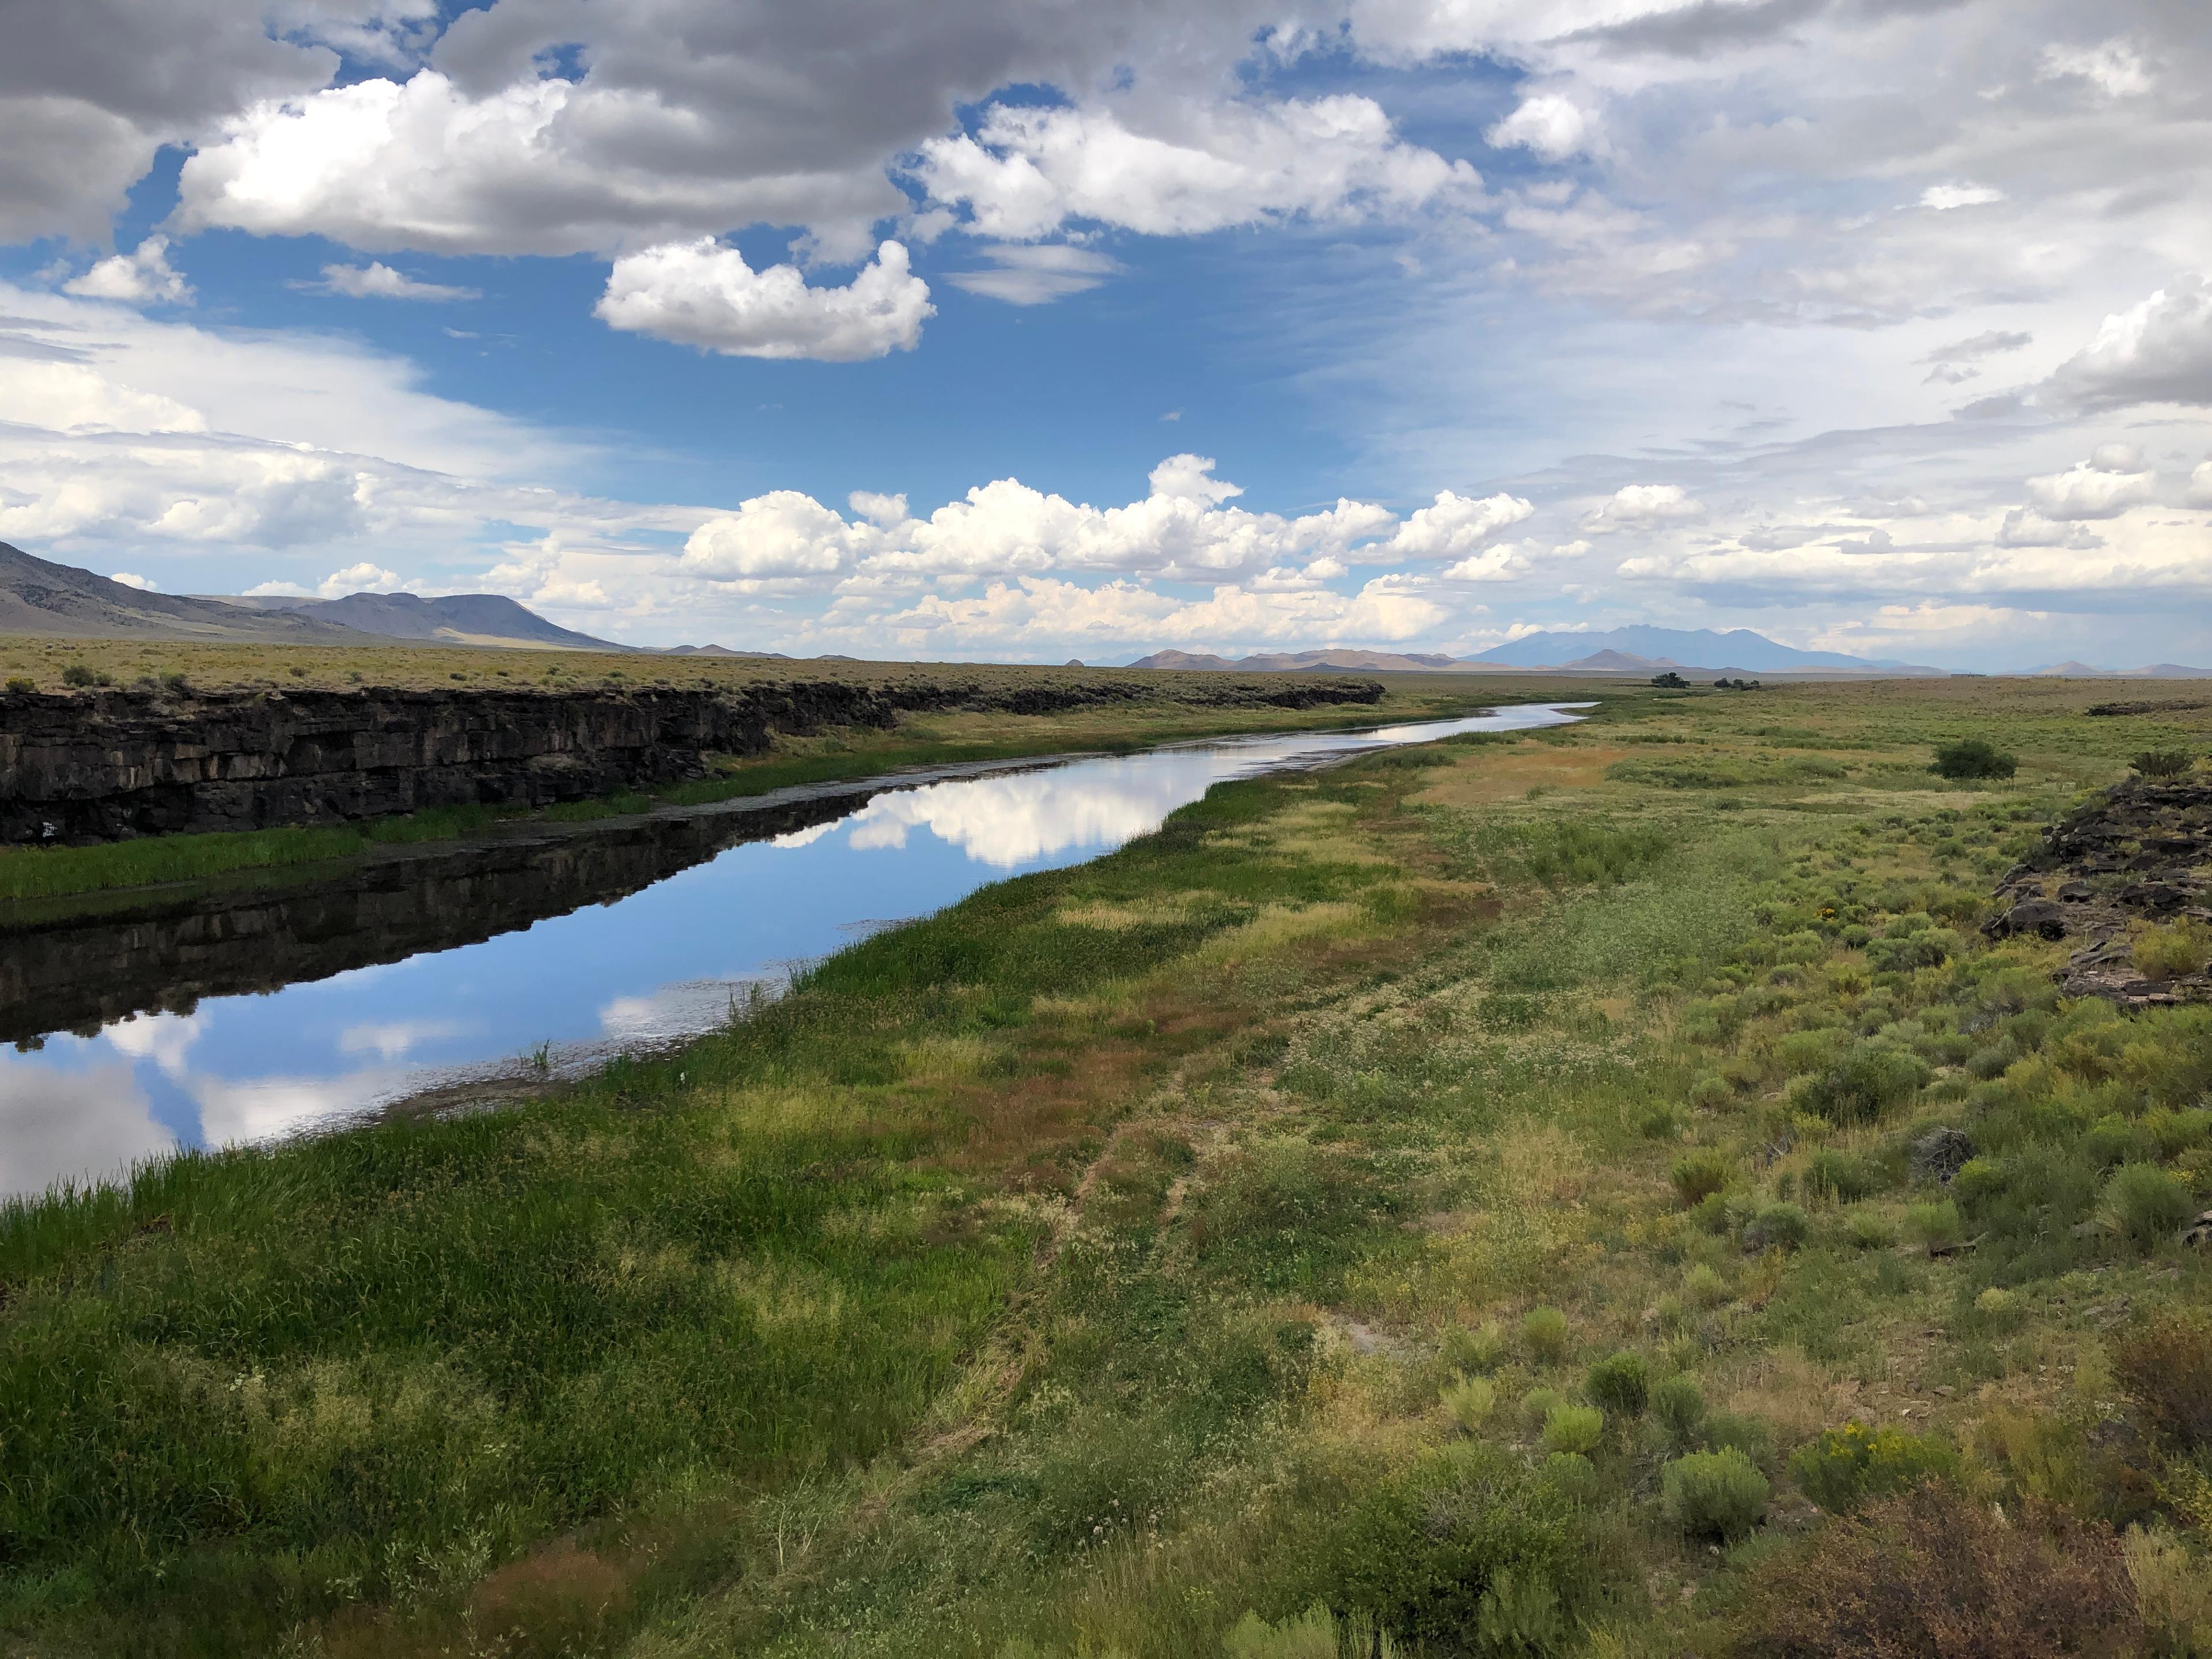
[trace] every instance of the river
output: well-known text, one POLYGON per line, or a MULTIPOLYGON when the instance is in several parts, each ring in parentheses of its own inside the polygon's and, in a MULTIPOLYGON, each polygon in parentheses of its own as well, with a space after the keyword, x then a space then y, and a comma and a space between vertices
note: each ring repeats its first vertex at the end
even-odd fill
POLYGON ((794 969, 880 927, 939 910, 993 880, 1081 862, 1125 844, 1224 780, 1324 764, 1349 754, 1473 732, 1529 729, 1572 721, 1582 704, 1511 706, 1464 719, 1347 732, 1237 738, 960 775, 899 778, 562 830, 528 830, 466 845, 414 848, 333 879, 301 875, 119 896, 62 921, 0 921, 0 946, 16 960, 0 1048, 0 1194, 36 1193, 56 1182, 111 1176, 179 1149, 264 1140, 343 1122, 433 1090, 465 1092, 585 1068, 615 1053, 662 1045, 720 1026, 754 994, 775 992, 794 969))

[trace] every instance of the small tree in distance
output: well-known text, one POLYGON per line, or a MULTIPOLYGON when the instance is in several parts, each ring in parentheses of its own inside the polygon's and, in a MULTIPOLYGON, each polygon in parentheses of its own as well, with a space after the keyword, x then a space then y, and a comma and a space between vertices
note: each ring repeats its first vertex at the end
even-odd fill
POLYGON ((2014 775, 2017 767, 2016 757, 1999 750, 1983 738, 1966 738, 1938 746, 1931 771, 1950 780, 2008 779, 2014 775))
POLYGON ((1654 677, 1650 682, 1653 686, 1662 689, 1688 689, 1688 682, 1679 672, 1669 670, 1654 677))

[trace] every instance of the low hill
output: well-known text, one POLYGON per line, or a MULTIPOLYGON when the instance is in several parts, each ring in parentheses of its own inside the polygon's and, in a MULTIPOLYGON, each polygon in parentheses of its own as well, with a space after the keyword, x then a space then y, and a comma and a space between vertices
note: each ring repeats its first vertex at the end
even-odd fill
POLYGON ((469 646, 609 651, 634 649, 556 626, 507 596, 483 593, 425 599, 410 592, 380 593, 362 592, 331 600, 283 596, 256 595, 220 599, 217 602, 270 614, 297 615, 387 638, 469 646))
POLYGON ((218 601, 146 592, 77 568, 43 560, 0 542, 0 633, 56 637, 226 641, 307 645, 362 645, 374 642, 362 632, 331 620, 283 611, 265 614, 218 601))

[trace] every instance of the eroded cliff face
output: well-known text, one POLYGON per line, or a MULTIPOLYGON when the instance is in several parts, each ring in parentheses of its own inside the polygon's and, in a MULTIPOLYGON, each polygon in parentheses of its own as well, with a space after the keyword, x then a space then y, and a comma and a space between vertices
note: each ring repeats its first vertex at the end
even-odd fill
MULTIPOLYGON (((486 690, 232 692, 172 697, 134 691, 0 695, 0 844, 82 842, 141 836, 334 823, 463 804, 542 805, 665 784, 702 774, 709 754, 759 754, 777 732, 799 736, 828 726, 891 727, 902 713, 963 709, 1043 714, 1085 706, 1161 700, 1159 685, 1113 678, 1032 684, 919 678, 876 686, 803 680, 724 689, 646 688, 579 692, 486 690)), ((1269 679, 1220 680, 1170 695, 1180 701, 1300 707, 1379 702, 1382 686, 1364 679, 1269 679)))

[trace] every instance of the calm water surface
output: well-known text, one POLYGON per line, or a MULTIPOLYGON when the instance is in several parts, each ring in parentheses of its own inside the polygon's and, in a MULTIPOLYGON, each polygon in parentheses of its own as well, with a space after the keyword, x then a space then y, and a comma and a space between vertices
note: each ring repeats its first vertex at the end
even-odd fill
MULTIPOLYGON (((1231 739, 913 787, 891 786, 826 820, 776 834, 732 815, 716 833, 736 842, 663 878, 633 860, 618 879, 568 847, 540 884, 565 911, 471 942, 379 962, 390 939, 366 938, 379 915, 355 893, 230 929, 227 948, 276 962, 371 961, 337 971, 302 964, 299 981, 250 994, 199 994, 213 983, 201 941, 216 922, 205 910, 43 942, 55 964, 42 982, 80 974, 101 983, 51 988, 93 1008, 116 1008, 118 981, 153 979, 122 994, 121 1007, 191 1006, 106 1020, 54 1013, 72 1026, 0 1051, 0 1193, 36 1192, 58 1180, 107 1174, 175 1149, 264 1139, 346 1119, 431 1087, 516 1072, 540 1046, 556 1071, 716 1027, 757 987, 774 988, 798 966, 888 923, 933 913, 995 879, 1090 860, 1149 831, 1220 781, 1316 763, 1334 756, 1477 731, 1527 729, 1571 721, 1577 705, 1528 705, 1455 720, 1340 732, 1231 739), (281 927, 291 952, 254 942, 255 926, 281 927), (559 882, 606 884, 574 895, 559 882)), ((533 883, 526 866, 499 885, 477 875, 415 894, 415 910, 484 905, 493 931, 517 881, 533 883)), ((27 1002, 12 1012, 18 1034, 45 1018, 27 1002)))

